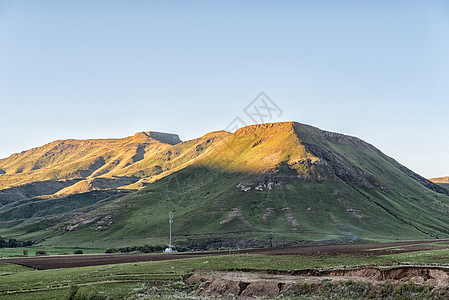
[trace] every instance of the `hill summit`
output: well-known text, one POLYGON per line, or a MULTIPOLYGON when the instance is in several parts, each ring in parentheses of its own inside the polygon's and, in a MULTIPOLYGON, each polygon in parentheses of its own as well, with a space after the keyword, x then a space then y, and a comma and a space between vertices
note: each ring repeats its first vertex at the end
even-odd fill
POLYGON ((174 211, 175 221, 173 226, 175 243, 186 247, 202 249, 226 247, 244 247, 290 245, 314 243, 340 243, 354 241, 382 241, 448 237, 449 233, 447 222, 449 215, 449 191, 415 173, 361 139, 326 131, 294 121, 246 126, 233 133, 223 131, 211 132, 197 139, 181 142, 177 136, 144 131, 128 138, 108 140, 58 141, 0 160, 0 168, 6 172, 0 175, 0 204, 0 234, 34 239, 48 245, 108 246, 115 245, 157 244, 165 241, 168 231, 167 216, 170 211, 174 211))

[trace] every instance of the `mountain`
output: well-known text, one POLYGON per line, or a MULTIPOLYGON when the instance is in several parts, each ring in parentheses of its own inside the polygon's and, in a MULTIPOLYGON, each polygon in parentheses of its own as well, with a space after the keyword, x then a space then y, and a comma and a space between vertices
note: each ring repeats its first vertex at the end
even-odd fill
POLYGON ((0 210, 0 234, 25 239, 30 238, 50 246, 92 246, 103 247, 166 243, 168 233, 167 216, 173 210, 175 221, 173 225, 175 243, 180 246, 205 249, 210 248, 289 245, 315 243, 334 243, 448 237, 449 190, 418 175, 369 144, 355 137, 324 131, 314 127, 294 122, 249 125, 232 133, 222 131, 209 133, 200 138, 184 142, 156 138, 147 133, 140 133, 128 138, 117 140, 59 141, 33 149, 0 161, 0 168, 7 173, 0 175, 1 192, 8 193, 19 190, 25 196, 21 199, 10 197, 0 210), (58 186, 39 196, 26 195, 21 189, 30 189, 33 184, 48 184, 48 180, 57 182, 58 186), (16 182, 24 185, 12 187, 16 182))

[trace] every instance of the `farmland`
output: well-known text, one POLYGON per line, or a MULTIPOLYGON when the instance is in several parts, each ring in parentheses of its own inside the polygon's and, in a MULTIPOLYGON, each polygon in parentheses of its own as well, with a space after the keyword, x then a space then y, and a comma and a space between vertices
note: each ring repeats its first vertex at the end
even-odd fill
MULTIPOLYGON (((259 279, 267 274, 282 276, 271 279, 289 283, 287 276, 294 276, 296 287, 303 287, 305 279, 311 290, 315 286, 316 297, 322 297, 325 290, 324 283, 336 285, 331 292, 339 295, 339 288, 360 288, 361 284, 369 284, 372 291, 376 287, 371 278, 350 277, 353 275, 332 279, 333 273, 319 274, 317 270, 321 272, 328 270, 345 270, 371 267, 387 269, 392 268, 425 268, 445 271, 449 266, 449 248, 448 241, 426 241, 422 242, 394 243, 370 245, 338 245, 269 249, 254 249, 238 253, 214 252, 191 253, 170 255, 158 254, 96 255, 100 257, 120 257, 128 259, 128 263, 120 263, 120 259, 106 265, 40 270, 33 269, 33 260, 39 259, 40 263, 47 260, 50 265, 58 256, 31 258, 15 258, 5 259, 1 266, 3 276, 0 282, 0 299, 64 299, 70 290, 78 289, 77 295, 94 295, 100 299, 120 299, 180 298, 197 297, 199 286, 204 283, 186 282, 186 278, 200 270, 223 271, 231 277, 234 271, 245 275, 245 279, 255 275, 259 279), (29 260, 29 268, 16 264, 23 264, 23 260, 29 260), (141 261, 150 257, 154 258, 153 261, 141 261), (130 262, 128 257, 134 257, 136 261, 130 262)), ((422 282, 412 285, 409 277, 403 277, 407 280, 396 284, 392 280, 390 294, 394 295, 407 284, 410 295, 422 292, 421 287, 429 286, 427 292, 431 285, 422 282)), ((281 296, 300 298, 302 293, 290 287, 281 296)), ((63 256, 66 261, 88 259, 95 255, 63 256)), ((434 283, 430 291, 435 294, 443 292, 434 283)), ((207 279, 209 275, 200 275, 207 279)), ((265 278, 265 282, 271 282, 265 278)))

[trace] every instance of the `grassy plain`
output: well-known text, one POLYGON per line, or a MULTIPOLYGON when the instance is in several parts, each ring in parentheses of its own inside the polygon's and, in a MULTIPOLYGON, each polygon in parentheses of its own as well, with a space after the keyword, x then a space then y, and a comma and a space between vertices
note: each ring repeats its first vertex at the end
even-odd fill
POLYGON ((255 255, 235 255, 195 258, 168 261, 146 262, 65 269, 43 270, 37 271, 6 264, 0 265, 0 271, 3 275, 0 281, 0 299, 64 299, 68 294, 69 286, 75 284, 80 288, 80 293, 90 294, 109 299, 135 299, 137 294, 153 295, 148 298, 174 298, 177 294, 186 296, 193 296, 193 289, 182 282, 182 277, 196 269, 226 270, 241 269, 268 270, 297 270, 313 268, 344 268, 360 266, 388 266, 400 264, 427 265, 449 266, 449 249, 418 251, 385 255, 380 255, 374 251, 370 254, 357 255, 353 254, 304 256, 300 255, 277 256, 255 255))
POLYGON ((83 254, 90 254, 105 253, 105 249, 94 249, 88 248, 90 249, 82 248, 56 248, 34 247, 20 247, 16 248, 0 248, 0 257, 29 256, 35 256, 37 251, 44 251, 48 255, 63 255, 74 254, 74 251, 79 250, 83 251, 83 254), (28 255, 24 255, 24 250, 28 250, 28 255))

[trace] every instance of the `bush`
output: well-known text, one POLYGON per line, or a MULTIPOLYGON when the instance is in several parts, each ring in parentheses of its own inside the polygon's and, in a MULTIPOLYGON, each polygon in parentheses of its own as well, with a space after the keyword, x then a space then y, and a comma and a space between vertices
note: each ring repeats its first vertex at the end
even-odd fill
POLYGON ((298 293, 301 295, 307 295, 311 293, 313 289, 313 285, 310 283, 305 282, 298 286, 297 287, 298 293))
POLYGON ((83 254, 83 251, 81 250, 76 250, 75 249, 74 254, 83 254))
POLYGON ((95 289, 86 290, 80 291, 79 286, 76 284, 73 284, 73 283, 69 285, 68 293, 66 299, 67 300, 110 300, 111 298, 107 296, 99 294, 95 289))
POLYGON ((393 294, 393 287, 391 283, 387 280, 383 285, 380 294, 382 299, 386 298, 393 294))
POLYGON ((29 254, 29 250, 27 249, 23 249, 23 256, 28 256, 29 254))
POLYGON ((76 298, 76 294, 78 293, 79 287, 78 285, 72 283, 72 284, 69 285, 68 294, 66 298, 66 300, 75 300, 76 298))
POLYGON ((36 252, 36 256, 48 255, 47 254, 44 250, 43 250, 37 250, 36 252))

